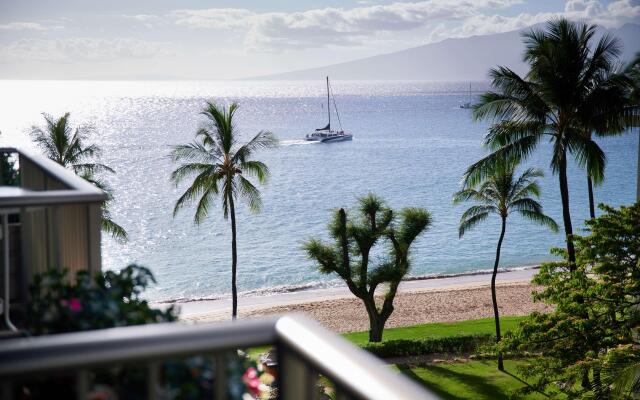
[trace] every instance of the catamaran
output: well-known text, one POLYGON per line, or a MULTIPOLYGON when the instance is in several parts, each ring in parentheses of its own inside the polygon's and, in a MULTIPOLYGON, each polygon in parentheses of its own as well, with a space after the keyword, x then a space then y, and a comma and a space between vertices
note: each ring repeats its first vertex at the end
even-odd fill
POLYGON ((331 130, 331 115, 330 98, 332 95, 330 88, 329 79, 327 76, 326 80, 327 84, 327 101, 328 123, 324 128, 317 129, 313 132, 306 135, 304 140, 311 141, 321 142, 323 143, 336 142, 352 140, 353 135, 344 131, 342 127, 336 103, 334 97, 333 102, 340 129, 341 130, 335 131, 331 130))

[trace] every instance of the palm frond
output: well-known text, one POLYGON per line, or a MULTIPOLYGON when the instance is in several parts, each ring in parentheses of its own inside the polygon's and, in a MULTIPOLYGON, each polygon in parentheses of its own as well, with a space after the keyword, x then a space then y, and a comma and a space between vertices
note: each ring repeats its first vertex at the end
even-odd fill
POLYGON ((536 212, 522 209, 517 211, 521 216, 527 219, 535 222, 541 225, 547 226, 549 228, 554 232, 558 232, 559 227, 555 221, 550 217, 544 214, 536 212))
POLYGON ((244 176, 238 175, 239 186, 238 184, 239 191, 239 195, 249 204, 249 209, 253 212, 259 212, 262 206, 262 202, 260 192, 250 181, 243 177, 244 176))
POLYGON ((121 226, 112 220, 110 216, 103 213, 101 225, 101 230, 109 234, 115 239, 124 242, 128 241, 128 235, 125 229, 121 226))
POLYGON ((589 138, 583 136, 579 137, 576 137, 568 143, 568 149, 570 153, 574 155, 575 160, 580 167, 586 168, 588 176, 590 176, 593 180, 594 184, 600 184, 604 179, 604 173, 606 165, 606 155, 596 142, 589 138))
POLYGON ((461 219, 459 227, 459 237, 462 238, 466 232, 473 228, 478 224, 483 221, 487 219, 489 215, 489 212, 485 212, 483 213, 479 213, 465 219, 461 219))
POLYGON ((278 146, 278 141, 276 137, 271 132, 267 131, 261 131, 254 136, 251 140, 242 146, 235 152, 234 157, 234 162, 238 163, 242 163, 246 161, 254 152, 260 149, 267 149, 274 148, 278 146))
POLYGON ((506 163, 518 162, 527 159, 530 154, 534 151, 540 139, 540 135, 531 135, 519 139, 502 147, 468 167, 463 179, 464 185, 471 187, 491 176, 498 168, 506 163))
POLYGON ((174 207, 173 214, 175 216, 181 208, 193 202, 194 200, 208 191, 214 193, 218 193, 218 181, 219 177, 207 170, 205 170, 198 175, 193 181, 192 183, 179 198, 176 202, 174 207))
POLYGON ((239 166, 243 175, 248 176, 253 176, 257 177, 258 181, 262 183, 266 182, 270 174, 270 171, 267 165, 260 161, 248 160, 240 163, 239 166))

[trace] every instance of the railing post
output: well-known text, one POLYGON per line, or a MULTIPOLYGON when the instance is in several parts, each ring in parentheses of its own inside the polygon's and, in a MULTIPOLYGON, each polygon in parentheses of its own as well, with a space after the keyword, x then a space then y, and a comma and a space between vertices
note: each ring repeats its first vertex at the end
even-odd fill
POLYGON ((0 383, 0 398, 5 399, 13 399, 14 397, 14 383, 9 380, 5 380, 1 382, 0 383))
POLYGON ((285 400, 309 399, 313 397, 312 393, 316 390, 315 385, 311 386, 310 372, 307 364, 299 357, 294 352, 289 350, 286 345, 280 344, 277 351, 278 357, 279 379, 279 391, 280 399, 285 400))
POLYGON ((155 400, 159 398, 160 383, 160 364, 157 362, 150 362, 147 366, 147 400, 155 400))
POLYGON ((86 400, 88 397, 90 383, 89 380, 89 372, 86 370, 81 370, 76 373, 76 400, 86 400))
POLYGON ((214 362, 214 381, 213 392, 215 400, 227 400, 227 360, 224 353, 218 353, 213 356, 214 362))

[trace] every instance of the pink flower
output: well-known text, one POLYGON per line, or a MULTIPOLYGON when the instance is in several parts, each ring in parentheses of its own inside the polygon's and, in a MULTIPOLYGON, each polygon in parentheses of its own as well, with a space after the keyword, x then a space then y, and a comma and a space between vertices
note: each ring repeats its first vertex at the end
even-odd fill
POLYGON ((250 393, 255 396, 259 396, 261 394, 260 387, 260 382, 258 374, 256 368, 251 367, 246 370, 247 371, 243 374, 242 379, 250 393))
POLYGON ((80 312, 82 309, 82 305, 79 299, 75 298, 71 298, 69 302, 69 309, 73 312, 80 312))

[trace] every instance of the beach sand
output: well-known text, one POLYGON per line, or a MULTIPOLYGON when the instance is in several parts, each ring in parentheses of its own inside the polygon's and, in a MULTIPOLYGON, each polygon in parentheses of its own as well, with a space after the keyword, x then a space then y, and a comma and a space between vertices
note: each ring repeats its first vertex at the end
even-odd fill
MULTIPOLYGON (((490 286, 485 283, 470 283, 445 287, 399 292, 394 301, 395 310, 386 324, 386 328, 407 326, 432 322, 447 322, 492 317, 493 315, 490 286)), ((362 302, 353 296, 338 298, 329 298, 284 305, 239 308, 239 318, 243 319, 283 313, 300 312, 316 320, 329 329, 339 333, 368 330, 368 318, 362 302)), ((534 311, 548 312, 552 309, 544 304, 534 303, 531 299, 531 293, 534 289, 529 280, 501 282, 497 285, 498 304, 501 316, 513 316, 526 315, 534 311)), ((229 310, 219 311, 184 316, 183 320, 190 322, 203 322, 225 320, 229 320, 229 310)))

